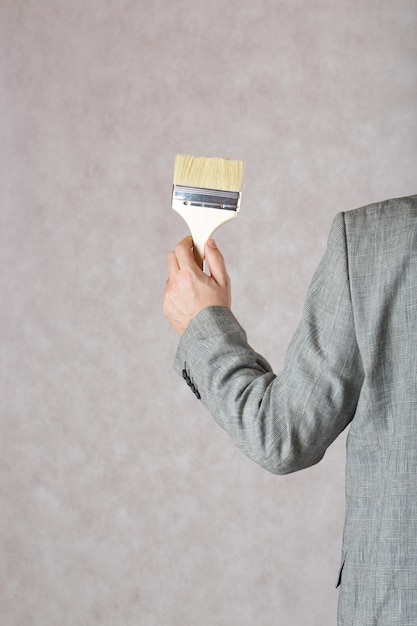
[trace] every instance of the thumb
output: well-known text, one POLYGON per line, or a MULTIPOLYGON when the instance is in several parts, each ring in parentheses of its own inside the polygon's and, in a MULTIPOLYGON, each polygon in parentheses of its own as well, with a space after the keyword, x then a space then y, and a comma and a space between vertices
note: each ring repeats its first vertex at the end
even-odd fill
POLYGON ((217 246, 213 239, 209 239, 205 245, 205 256, 209 267, 210 273, 212 277, 218 284, 222 286, 226 286, 229 281, 229 277, 226 268, 223 256, 217 246))

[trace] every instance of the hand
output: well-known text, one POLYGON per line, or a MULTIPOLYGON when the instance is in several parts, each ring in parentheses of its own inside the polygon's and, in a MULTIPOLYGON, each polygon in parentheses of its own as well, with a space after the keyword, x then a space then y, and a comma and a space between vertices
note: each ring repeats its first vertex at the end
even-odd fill
POLYGON ((212 239, 205 243, 205 255, 210 271, 210 277, 196 263, 192 249, 192 238, 189 236, 182 240, 173 251, 168 255, 167 260, 169 278, 166 287, 163 304, 163 310, 171 325, 178 334, 182 335, 195 316, 205 308, 212 306, 220 306, 231 307, 231 290, 230 281, 222 255, 212 239))

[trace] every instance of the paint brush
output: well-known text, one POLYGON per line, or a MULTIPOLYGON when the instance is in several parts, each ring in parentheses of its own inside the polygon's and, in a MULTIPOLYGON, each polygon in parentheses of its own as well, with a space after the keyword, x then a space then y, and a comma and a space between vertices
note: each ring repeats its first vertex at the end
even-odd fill
POLYGON ((197 263, 202 269, 204 266, 204 245, 218 227, 236 217, 240 207, 241 192, 244 168, 244 161, 240 161, 215 157, 195 157, 188 155, 177 155, 175 160, 173 189, 172 194, 172 208, 181 215, 189 227, 193 239, 194 255, 197 263))

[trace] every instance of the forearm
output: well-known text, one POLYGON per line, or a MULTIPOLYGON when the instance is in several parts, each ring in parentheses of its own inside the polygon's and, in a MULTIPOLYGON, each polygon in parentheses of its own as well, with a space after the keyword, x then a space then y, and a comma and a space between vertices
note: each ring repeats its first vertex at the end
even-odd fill
POLYGON ((301 431, 297 430, 298 418, 295 414, 299 408, 291 404, 291 393, 273 372, 269 363, 248 344, 245 332, 229 309, 216 307, 204 310, 192 323, 180 341, 175 361, 175 369, 181 376, 184 368, 190 379, 197 387, 202 402, 223 429, 231 436, 238 447, 254 461, 269 471, 280 474, 296 471, 317 463, 323 456, 326 444, 318 445, 305 423, 301 431))

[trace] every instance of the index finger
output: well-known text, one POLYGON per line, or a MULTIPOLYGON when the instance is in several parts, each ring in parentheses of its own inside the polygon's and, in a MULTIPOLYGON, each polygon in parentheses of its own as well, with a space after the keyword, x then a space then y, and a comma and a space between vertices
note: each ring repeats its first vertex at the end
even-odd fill
POLYGON ((167 256, 167 264, 168 274, 170 278, 177 272, 179 271, 179 266, 177 258, 175 252, 170 252, 167 256))
POLYGON ((191 236, 187 236, 177 245, 175 249, 175 253, 179 268, 192 265, 193 266, 197 265, 195 259, 193 252, 193 241, 191 236))

